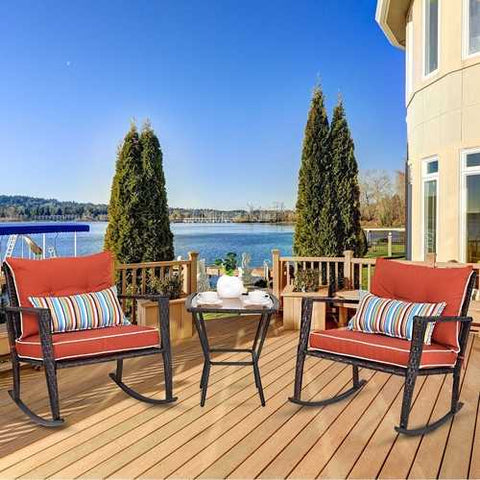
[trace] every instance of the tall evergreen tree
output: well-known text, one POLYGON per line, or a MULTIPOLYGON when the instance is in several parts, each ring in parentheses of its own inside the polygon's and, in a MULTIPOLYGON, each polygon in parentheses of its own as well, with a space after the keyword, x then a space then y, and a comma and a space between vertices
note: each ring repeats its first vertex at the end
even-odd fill
POLYGON ((338 245, 340 252, 346 250, 353 250, 356 256, 363 256, 366 252, 366 241, 360 225, 360 193, 358 179, 358 165, 355 157, 354 146, 345 111, 343 102, 340 97, 334 111, 331 125, 330 136, 331 160, 333 179, 332 184, 339 213, 339 219, 337 227, 337 232, 338 245))
POLYGON ((329 155, 329 124, 324 102, 324 97, 321 89, 317 86, 314 90, 304 136, 301 165, 299 173, 297 202, 296 207, 296 225, 294 239, 294 251, 296 255, 305 256, 334 256, 338 254, 337 233, 337 220, 336 209, 332 187, 332 173, 329 155))
POLYGON ((163 167, 163 157, 159 141, 148 120, 144 125, 140 137, 142 165, 143 172, 142 181, 142 215, 144 222, 144 227, 141 233, 143 240, 143 252, 142 261, 147 262, 172 260, 174 256, 173 237, 170 227, 166 188, 163 167))
POLYGON ((116 170, 111 189, 111 197, 108 210, 109 221, 105 237, 104 249, 112 251, 119 262, 124 263, 140 262, 143 257, 142 236, 141 236, 143 225, 141 214, 141 204, 140 200, 141 192, 142 165, 141 150, 138 132, 133 123, 118 151, 116 165, 116 170))

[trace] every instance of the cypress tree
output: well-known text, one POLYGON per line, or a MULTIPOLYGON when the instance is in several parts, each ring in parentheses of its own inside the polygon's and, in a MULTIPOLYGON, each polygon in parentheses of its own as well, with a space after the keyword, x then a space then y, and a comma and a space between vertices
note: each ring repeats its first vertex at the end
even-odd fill
POLYGON ((332 174, 329 156, 329 124, 322 92, 318 86, 314 90, 304 136, 301 164, 299 174, 296 210, 296 225, 294 239, 294 251, 297 256, 334 256, 338 254, 338 248, 336 235, 337 223, 337 218, 331 180, 332 174))
POLYGON ((366 243, 360 223, 360 194, 358 178, 358 165, 355 157, 354 146, 345 111, 343 102, 340 97, 333 113, 330 134, 331 159, 333 178, 332 186, 336 197, 336 203, 339 213, 339 219, 337 227, 337 236, 340 253, 345 250, 353 250, 356 256, 363 256, 366 252, 366 243))
POLYGON ((141 204, 140 200, 141 194, 142 163, 141 152, 139 137, 136 127, 133 123, 118 151, 116 165, 116 171, 112 182, 111 195, 108 211, 109 221, 105 237, 104 249, 112 251, 119 263, 136 263, 142 260, 142 239, 141 235, 143 226, 141 215, 141 204))
POLYGON ((142 215, 144 226, 141 233, 143 238, 143 252, 142 261, 147 262, 172 260, 174 256, 173 237, 170 227, 169 214, 163 166, 163 157, 159 141, 148 120, 144 125, 140 136, 142 167, 143 171, 142 182, 142 215))

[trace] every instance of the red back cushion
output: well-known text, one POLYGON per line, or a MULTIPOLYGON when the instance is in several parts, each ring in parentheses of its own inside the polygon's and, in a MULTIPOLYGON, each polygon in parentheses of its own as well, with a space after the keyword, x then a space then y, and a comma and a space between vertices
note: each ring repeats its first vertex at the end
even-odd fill
MULTIPOLYGON (((415 302, 426 302, 431 303, 446 302, 446 306, 442 314, 444 316, 459 316, 465 299, 468 283, 473 270, 471 266, 448 268, 435 268, 398 262, 379 258, 376 263, 375 272, 372 280, 371 293, 380 297, 415 302)), ((459 350, 458 336, 459 330, 458 322, 440 322, 435 325, 431 341, 459 350)))
MULTIPOLYGON (((63 296, 100 291, 112 286, 114 282, 114 264, 112 255, 108 251, 94 255, 81 257, 66 257, 42 260, 31 260, 15 258, 9 258, 6 262, 13 275, 17 295, 20 306, 33 307, 27 297, 63 296)), ((21 314, 22 338, 38 334, 38 325, 36 317, 30 314, 21 314)))

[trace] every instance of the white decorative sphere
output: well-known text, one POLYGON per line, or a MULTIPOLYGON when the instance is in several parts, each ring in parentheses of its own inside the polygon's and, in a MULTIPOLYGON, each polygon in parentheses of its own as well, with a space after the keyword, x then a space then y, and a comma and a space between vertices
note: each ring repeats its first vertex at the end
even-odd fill
POLYGON ((221 275, 217 283, 217 292, 220 298, 237 298, 241 296, 244 290, 243 281, 242 283, 241 279, 235 276, 221 275))

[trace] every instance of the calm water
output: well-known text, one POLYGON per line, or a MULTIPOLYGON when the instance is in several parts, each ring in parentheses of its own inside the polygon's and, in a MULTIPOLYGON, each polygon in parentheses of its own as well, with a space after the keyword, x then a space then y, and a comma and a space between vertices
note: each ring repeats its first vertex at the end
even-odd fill
MULTIPOLYGON (((194 250, 200 252, 200 258, 205 258, 208 265, 212 264, 216 258, 223 256, 230 251, 236 252, 240 257, 243 252, 248 252, 251 256, 251 266, 261 266, 264 260, 270 260, 272 248, 279 248, 283 255, 290 255, 292 250, 293 226, 289 225, 254 224, 172 224, 172 230, 174 234, 175 256, 187 257, 188 251, 194 250)), ((79 233, 77 246, 79 255, 85 255, 101 251, 103 247, 103 240, 107 224, 99 222, 90 224, 90 233, 79 233)), ((53 246, 59 256, 73 255, 73 234, 64 233, 62 234, 47 234, 46 247, 53 246)), ((7 237, 0 237, 0 258, 3 258, 7 237)), ((42 235, 31 235, 32 239, 42 247, 42 235)), ((15 255, 21 256, 21 246, 19 241, 15 251, 15 255)))

